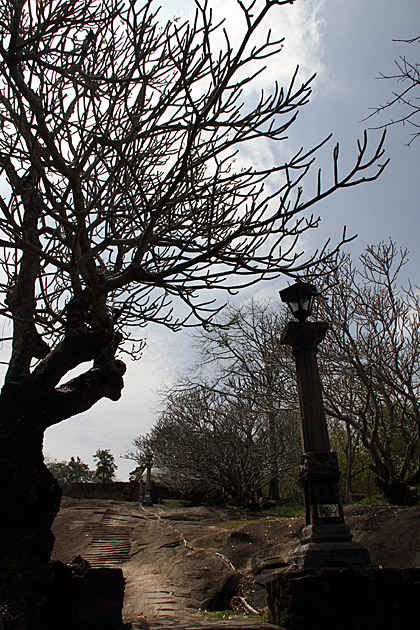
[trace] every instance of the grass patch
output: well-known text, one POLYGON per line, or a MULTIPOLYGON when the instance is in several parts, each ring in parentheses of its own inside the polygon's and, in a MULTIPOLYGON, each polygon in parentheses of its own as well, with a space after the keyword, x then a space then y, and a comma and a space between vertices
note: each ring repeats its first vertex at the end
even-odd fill
POLYGON ((296 501, 285 501, 270 508, 264 509, 261 513, 256 512, 254 519, 232 520, 220 523, 224 528, 229 529, 257 522, 258 521, 267 520, 277 518, 299 518, 304 517, 305 513, 303 504, 296 501))
POLYGON ((380 504, 386 504, 387 502, 383 495, 382 494, 378 494, 373 496, 364 498, 346 505, 349 506, 361 505, 380 504))
POLYGON ((177 507, 190 507, 191 505, 190 501, 186 500, 178 499, 163 499, 161 504, 165 505, 177 507))
POLYGON ((267 516, 257 517, 251 520, 239 520, 225 521, 218 524, 220 526, 226 529, 233 529, 241 526, 268 521, 276 520, 280 517, 274 514, 271 516, 267 516))
POLYGON ((233 529, 240 526, 252 524, 263 519, 261 519, 255 518, 257 519, 249 520, 238 520, 226 521, 219 523, 219 525, 226 529, 233 529))
POLYGON ((256 614, 248 612, 244 612, 229 610, 215 611, 199 610, 200 614, 209 619, 228 619, 249 618, 254 619, 265 620, 263 614, 256 614))
POLYGON ((265 514, 274 515, 285 518, 289 518, 304 517, 304 507, 301 503, 295 502, 287 502, 287 503, 276 505, 264 511, 265 514))
MULTIPOLYGON (((277 504, 269 508, 254 511, 256 521, 257 520, 269 516, 280 518, 289 518, 304 517, 305 514, 303 502, 295 499, 286 499, 281 501, 277 504)), ((239 513, 244 512, 248 515, 250 514, 250 509, 242 506, 227 505, 228 508, 237 510, 239 513)), ((248 521, 238 521, 238 523, 244 523, 248 521)))

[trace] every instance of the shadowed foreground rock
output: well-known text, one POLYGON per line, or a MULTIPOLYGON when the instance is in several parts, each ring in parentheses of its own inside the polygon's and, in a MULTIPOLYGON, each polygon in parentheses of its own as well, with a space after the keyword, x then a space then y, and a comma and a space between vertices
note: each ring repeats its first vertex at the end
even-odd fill
POLYGON ((267 586, 269 610, 273 621, 284 629, 291 630, 405 630, 418 627, 418 609, 420 598, 420 569, 334 569, 327 568, 316 570, 288 571, 281 572, 267 586))
POLYGON ((93 569, 89 568, 65 565, 59 562, 52 563, 53 587, 49 597, 42 625, 43 630, 98 630, 120 630, 122 623, 122 613, 124 590, 124 581, 122 569, 108 568, 93 569))

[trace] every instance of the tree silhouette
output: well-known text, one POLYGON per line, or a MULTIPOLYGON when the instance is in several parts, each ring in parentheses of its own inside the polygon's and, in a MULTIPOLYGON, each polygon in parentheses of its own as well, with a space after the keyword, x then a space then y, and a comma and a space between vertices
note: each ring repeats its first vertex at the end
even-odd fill
POLYGON ((115 459, 109 449, 98 449, 93 457, 96 461, 96 470, 93 478, 101 483, 109 483, 113 481, 115 477, 115 473, 117 466, 115 463, 115 459))
MULTIPOLYGON (((395 86, 390 97, 385 104, 371 108, 373 111, 365 120, 387 112, 393 117, 388 122, 377 125, 374 129, 382 129, 389 126, 399 124, 406 126, 412 130, 411 138, 407 144, 410 146, 420 135, 420 64, 418 61, 408 58, 405 54, 401 54, 395 61, 395 71, 391 74, 386 74, 380 73, 379 79, 386 79, 394 82, 395 86)), ((405 40, 395 40, 407 44, 420 44, 420 35, 413 38, 405 40)))

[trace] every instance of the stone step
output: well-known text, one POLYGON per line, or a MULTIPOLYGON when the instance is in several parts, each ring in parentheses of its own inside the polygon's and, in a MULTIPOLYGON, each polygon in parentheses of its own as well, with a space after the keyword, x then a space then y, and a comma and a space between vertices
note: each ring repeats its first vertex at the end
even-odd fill
POLYGON ((132 536, 133 528, 128 522, 129 516, 120 517, 111 513, 106 513, 101 522, 87 524, 83 531, 92 536, 87 550, 84 555, 85 558, 93 568, 108 567, 120 564, 129 560, 131 547, 129 540, 132 536))

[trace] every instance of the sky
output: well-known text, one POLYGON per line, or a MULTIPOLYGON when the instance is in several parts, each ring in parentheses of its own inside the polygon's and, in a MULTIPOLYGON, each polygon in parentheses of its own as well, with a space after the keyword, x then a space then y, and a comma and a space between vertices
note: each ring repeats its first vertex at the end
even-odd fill
MULTIPOLYGON (((269 86, 275 79, 286 83, 298 63, 302 80, 317 72, 310 103, 303 108, 290 131, 289 149, 312 146, 332 131, 334 143, 339 141, 343 168, 356 157, 356 139, 361 137, 364 128, 388 121, 388 116, 363 121, 374 107, 386 103, 396 86, 390 81, 378 79, 380 73, 393 74, 394 60, 402 53, 420 62, 420 44, 408 46, 392 39, 408 39, 420 34, 420 5, 416 0, 298 0, 295 4, 275 8, 268 24, 275 36, 286 38, 284 49, 259 80, 258 89, 269 86)), ((44 453, 49 458, 67 462, 71 456, 77 456, 94 468, 92 456, 98 448, 111 450, 116 458, 118 479, 125 480, 135 464, 120 457, 129 449, 134 438, 150 430, 157 418, 158 390, 172 384, 195 360, 193 341, 187 332, 174 333, 156 325, 151 325, 143 332, 148 343, 139 362, 128 362, 123 393, 119 402, 101 401, 90 410, 48 429, 45 436, 44 453)), ((385 146, 390 163, 377 181, 339 192, 315 207, 322 219, 319 229, 301 244, 306 248, 312 248, 331 238, 333 243, 339 239, 345 224, 348 234, 359 236, 344 249, 356 257, 369 245, 391 238, 410 251, 410 261, 406 272, 414 284, 420 284, 418 269, 420 261, 418 241, 420 231, 419 194, 420 139, 409 148, 410 130, 406 127, 394 126, 389 129, 385 146)), ((210 0, 215 16, 224 18, 233 43, 238 35, 239 20, 235 0, 210 0)), ((274 283, 262 283, 240 294, 235 301, 245 301, 251 297, 275 300, 286 283, 280 279, 274 283)), ((190 0, 161 0, 161 19, 187 18, 192 14, 190 0)), ((252 159, 270 162, 282 157, 273 154, 261 143, 252 159)), ((321 166, 329 169, 333 144, 320 157, 321 166)), ((368 135, 373 149, 380 136, 380 131, 371 130, 368 135)))

